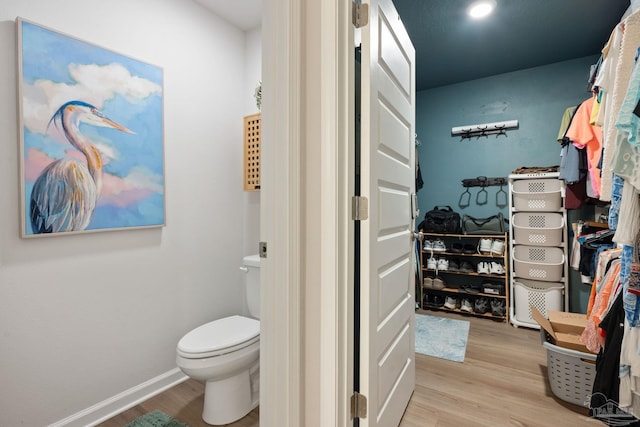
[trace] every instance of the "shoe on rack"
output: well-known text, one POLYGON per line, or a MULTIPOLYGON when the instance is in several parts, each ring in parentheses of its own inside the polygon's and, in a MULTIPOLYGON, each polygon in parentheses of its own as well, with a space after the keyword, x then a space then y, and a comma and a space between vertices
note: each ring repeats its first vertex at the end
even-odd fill
POLYGON ((462 261, 460 265, 459 271, 464 272, 471 273, 475 271, 475 268, 473 264, 467 261, 462 261))
POLYGON ((450 259, 449 262, 448 270, 451 271, 459 271, 460 269, 460 261, 456 259, 450 259))
POLYGON ((504 275, 506 271, 505 271, 504 267, 501 263, 497 262, 490 262, 489 265, 489 274, 504 275))
POLYGON ((463 247, 463 253, 468 254, 475 254, 477 249, 476 248, 476 247, 470 244, 464 244, 463 247))
POLYGON ((453 309, 457 308, 458 304, 458 300, 456 297, 452 296, 447 296, 445 300, 444 307, 450 309, 454 310, 453 309))
POLYGON ((480 285, 473 283, 475 284, 465 284, 460 286, 460 290, 463 292, 473 294, 477 294, 481 292, 481 288, 480 285))
POLYGON ((427 289, 433 289, 433 278, 431 277, 425 277, 423 280, 423 287, 427 289))
POLYGON ((477 273, 480 274, 489 274, 489 263, 484 261, 482 261, 477 264, 477 273))
POLYGON ((432 303, 432 297, 433 295, 429 293, 425 293, 423 297, 423 306, 430 306, 432 303))
POLYGON ((436 294, 432 296, 432 297, 430 305, 433 307, 443 307, 444 305, 444 296, 436 294))
POLYGON ((467 298, 463 298, 461 302, 461 306, 460 307, 461 311, 463 311, 471 313, 473 312, 473 306, 471 302, 471 299, 467 298))
POLYGON ((432 270, 436 270, 437 268, 437 259, 432 256, 427 261, 427 269, 432 270))
POLYGON ((478 253, 485 254, 487 254, 491 252, 492 243, 492 239, 486 238, 480 238, 479 241, 477 249, 478 249, 478 253))
POLYGON ((493 239, 491 245, 490 250, 491 254, 502 256, 504 251, 504 241, 497 239, 493 239))
POLYGON ((456 253, 463 253, 464 246, 460 243, 453 243, 451 246, 451 252, 456 253))
POLYGON ((430 240, 424 240, 423 243, 423 248, 422 246, 423 251, 432 251, 433 249, 433 242, 430 240))
POLYGON ((437 270, 441 271, 445 271, 449 269, 449 260, 445 258, 439 258, 437 261, 437 270))
POLYGON ((506 307, 505 300, 499 299, 492 299, 490 303, 491 307, 491 314, 494 316, 504 317, 506 313, 506 307))
POLYGON ((446 287, 446 283, 441 278, 437 277, 433 279, 433 285, 432 285, 434 290, 441 290, 445 288, 446 287))
POLYGON ((438 252, 446 252, 447 250, 445 243, 440 239, 436 239, 438 240, 433 241, 432 248, 433 251, 438 252))
POLYGON ((484 314, 490 311, 490 303, 488 298, 484 297, 478 297, 474 302, 474 312, 480 314, 484 314))
POLYGON ((488 281, 482 283, 481 288, 482 286, 482 293, 493 295, 505 295, 505 285, 501 283, 497 283, 488 281))

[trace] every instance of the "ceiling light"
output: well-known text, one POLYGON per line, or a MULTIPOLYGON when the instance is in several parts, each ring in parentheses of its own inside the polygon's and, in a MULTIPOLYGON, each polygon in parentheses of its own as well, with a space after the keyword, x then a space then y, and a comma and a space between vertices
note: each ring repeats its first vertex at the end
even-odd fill
POLYGON ((480 0, 471 4, 467 10, 468 15, 475 19, 479 19, 488 16, 494 9, 496 5, 495 0, 480 0))

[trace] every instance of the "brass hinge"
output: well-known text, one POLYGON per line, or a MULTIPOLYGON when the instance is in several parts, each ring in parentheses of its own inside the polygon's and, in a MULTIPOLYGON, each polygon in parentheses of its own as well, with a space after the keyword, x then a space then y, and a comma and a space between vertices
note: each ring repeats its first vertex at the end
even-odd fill
POLYGON ((368 10, 369 4, 358 3, 352 2, 352 22, 355 28, 362 28, 368 24, 369 8, 368 10))
POLYGON ((351 419, 358 418, 362 419, 367 417, 367 397, 357 392, 353 392, 355 393, 351 397, 351 419))
POLYGON ((368 200, 366 197, 358 196, 352 196, 352 220, 368 220, 368 200))

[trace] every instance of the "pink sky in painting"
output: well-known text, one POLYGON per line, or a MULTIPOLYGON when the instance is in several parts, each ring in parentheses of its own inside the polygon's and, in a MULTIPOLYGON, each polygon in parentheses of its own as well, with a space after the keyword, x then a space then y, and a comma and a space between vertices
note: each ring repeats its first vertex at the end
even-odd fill
MULTIPOLYGON (((108 173, 103 173, 103 186, 101 194, 97 200, 98 205, 113 205, 122 208, 133 204, 150 196, 154 192, 147 188, 141 188, 132 184, 126 180, 108 173)), ((24 162, 24 176, 26 182, 34 182, 45 167, 56 159, 49 158, 43 151, 31 147, 27 152, 27 156, 24 162)), ((69 150, 66 156, 75 158, 85 164, 82 154, 74 150, 69 150)))

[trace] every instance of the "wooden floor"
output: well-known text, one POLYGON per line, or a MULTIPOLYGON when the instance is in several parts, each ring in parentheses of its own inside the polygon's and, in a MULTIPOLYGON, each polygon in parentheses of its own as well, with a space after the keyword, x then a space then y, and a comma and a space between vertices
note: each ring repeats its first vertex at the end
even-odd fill
MULTIPOLYGON (((416 354, 416 389, 399 427, 485 427, 520 426, 541 427, 560 426, 564 427, 595 426, 604 425, 589 418, 586 409, 562 401, 554 397, 548 385, 546 366, 546 352, 541 345, 538 331, 525 328, 516 328, 506 323, 449 313, 428 311, 421 313, 470 321, 470 332, 464 363, 458 363, 416 354)), ((189 380, 99 425, 103 427, 121 427, 145 413, 158 409, 193 427, 208 427, 201 419, 204 386, 193 380, 189 380)), ((259 427, 259 408, 230 427, 259 427)))

